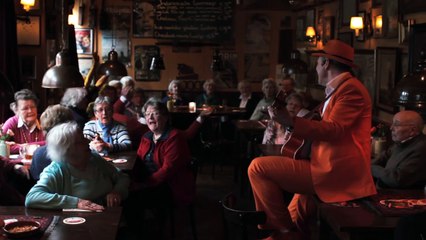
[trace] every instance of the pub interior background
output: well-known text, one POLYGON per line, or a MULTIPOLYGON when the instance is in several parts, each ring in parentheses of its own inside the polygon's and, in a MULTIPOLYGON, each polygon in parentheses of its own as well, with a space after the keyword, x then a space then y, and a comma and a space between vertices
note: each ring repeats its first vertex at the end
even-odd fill
MULTIPOLYGON (((78 63, 83 76, 87 73, 93 62, 92 53, 97 53, 102 64, 113 47, 119 55, 119 60, 126 65, 127 72, 148 95, 165 95, 169 80, 177 78, 184 80, 187 92, 201 92, 203 80, 210 78, 222 79, 218 91, 237 96, 236 83, 242 80, 250 80, 254 90, 260 92, 260 81, 267 77, 279 78, 282 66, 291 61, 291 50, 299 50, 301 59, 308 64, 307 73, 295 77, 299 87, 308 90, 315 100, 323 99, 323 89, 315 84, 315 62, 308 54, 320 49, 328 39, 337 38, 349 43, 356 49, 356 61, 361 67, 356 73, 368 88, 375 106, 374 115, 377 120, 390 123, 392 114, 398 109, 392 103, 390 94, 403 76, 410 71, 418 60, 418 53, 425 41, 423 31, 419 31, 422 40, 417 40, 416 52, 409 53, 410 36, 414 24, 421 24, 426 22, 424 1, 390 0, 303 0, 295 1, 273 0, 227 0, 212 8, 210 19, 201 19, 209 4, 194 4, 199 14, 188 14, 189 8, 177 2, 190 4, 194 1, 145 1, 78 0, 69 2, 69 22, 74 23, 77 42, 78 63), (168 28, 176 19, 169 21, 173 7, 181 7, 197 28, 196 32, 185 27, 189 21, 181 21, 179 28, 168 28), (166 68, 157 74, 145 70, 150 58, 158 53, 163 57, 166 68), (358 38, 349 26, 350 16, 364 16, 364 27, 358 38), (212 72, 211 65, 212 59, 217 54, 225 62, 225 69, 212 72), (308 41, 305 33, 307 26, 313 26, 316 35, 308 41), (375 26, 382 15, 382 27, 375 26), (207 21, 220 21, 219 26, 207 21), (88 46, 83 46, 85 39, 88 46)), ((41 88, 42 78, 46 71, 54 62, 56 53, 61 49, 61 1, 37 0, 27 13, 18 0, 14 0, 14 10, 17 17, 17 59, 13 58, 15 46, 10 46, 5 33, 3 39, 1 68, 9 81, 5 86, 13 86, 13 92, 20 88, 33 89, 41 99, 41 109, 54 102, 61 91, 41 88), (28 18, 29 22, 21 19, 28 18)), ((7 33, 14 23, 4 18, 3 31, 7 33)), ((2 1, 3 11, 9 14, 6 9, 11 7, 11 1, 2 1)), ((207 3, 216 1, 199 1, 207 3)))

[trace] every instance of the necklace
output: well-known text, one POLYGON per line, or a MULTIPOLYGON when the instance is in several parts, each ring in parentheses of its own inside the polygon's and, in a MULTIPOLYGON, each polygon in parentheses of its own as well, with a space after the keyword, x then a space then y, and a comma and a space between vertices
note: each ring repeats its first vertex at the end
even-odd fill
MULTIPOLYGON (((21 130, 21 135, 23 136, 25 143, 29 143, 29 142, 27 138, 26 134, 22 129, 21 127, 20 132, 21 130)), ((38 135, 35 131, 35 142, 38 142, 38 135)), ((30 138, 31 141, 30 135, 31 137, 31 132, 28 133, 28 138, 30 138)), ((34 131, 36 130, 35 128, 34 131)))

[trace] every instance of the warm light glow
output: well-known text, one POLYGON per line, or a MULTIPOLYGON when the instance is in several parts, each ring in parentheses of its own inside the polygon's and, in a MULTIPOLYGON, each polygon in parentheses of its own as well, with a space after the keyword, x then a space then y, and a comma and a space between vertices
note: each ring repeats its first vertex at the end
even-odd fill
POLYGON ((381 30, 383 23, 383 19, 382 15, 378 15, 377 17, 376 15, 375 26, 376 28, 380 28, 381 30))
POLYGON ((196 111, 196 103, 194 102, 189 102, 189 112, 191 113, 195 113, 196 111))
POLYGON ((306 30, 306 36, 312 38, 316 35, 315 30, 312 26, 308 26, 306 30))
POLYGON ((78 25, 77 22, 77 16, 73 14, 69 14, 71 15, 68 15, 68 24, 71 25, 77 26, 78 25))
POLYGON ((35 0, 20 0, 20 4, 24 6, 22 7, 27 11, 29 11, 31 7, 33 7, 35 4, 35 0))
POLYGON ((355 29, 355 35, 358 36, 359 36, 359 31, 361 28, 362 30, 364 26, 363 23, 363 18, 361 17, 351 17, 350 26, 351 29, 355 29))

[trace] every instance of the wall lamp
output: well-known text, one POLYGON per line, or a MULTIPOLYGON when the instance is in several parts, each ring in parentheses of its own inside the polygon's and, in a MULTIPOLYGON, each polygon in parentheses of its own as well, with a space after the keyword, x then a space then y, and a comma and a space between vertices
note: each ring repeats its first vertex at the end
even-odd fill
POLYGON ((351 17, 350 25, 350 29, 354 29, 355 31, 355 36, 358 37, 360 33, 360 29, 361 31, 364 27, 364 25, 363 18, 359 16, 353 16, 355 17, 351 17))
POLYGON ((374 24, 375 22, 374 30, 374 34, 378 36, 381 36, 382 34, 383 19, 383 15, 378 15, 375 17, 374 24))
POLYGON ((31 8, 32 7, 35 5, 35 0, 20 0, 20 4, 22 5, 24 10, 28 12, 31 8))
POLYGON ((308 26, 306 30, 306 34, 305 34, 309 43, 315 44, 316 42, 316 41, 320 40, 320 36, 316 34, 316 32, 313 26, 308 26))

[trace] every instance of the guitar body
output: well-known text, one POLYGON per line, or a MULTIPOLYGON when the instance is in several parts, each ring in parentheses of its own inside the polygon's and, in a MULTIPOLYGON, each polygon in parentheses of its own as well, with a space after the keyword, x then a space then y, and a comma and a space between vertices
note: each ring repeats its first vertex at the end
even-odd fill
POLYGON ((290 136, 288 140, 284 143, 281 149, 281 153, 283 156, 295 159, 308 159, 310 158, 310 154, 311 142, 303 139, 299 139, 297 138, 298 137, 290 136))

